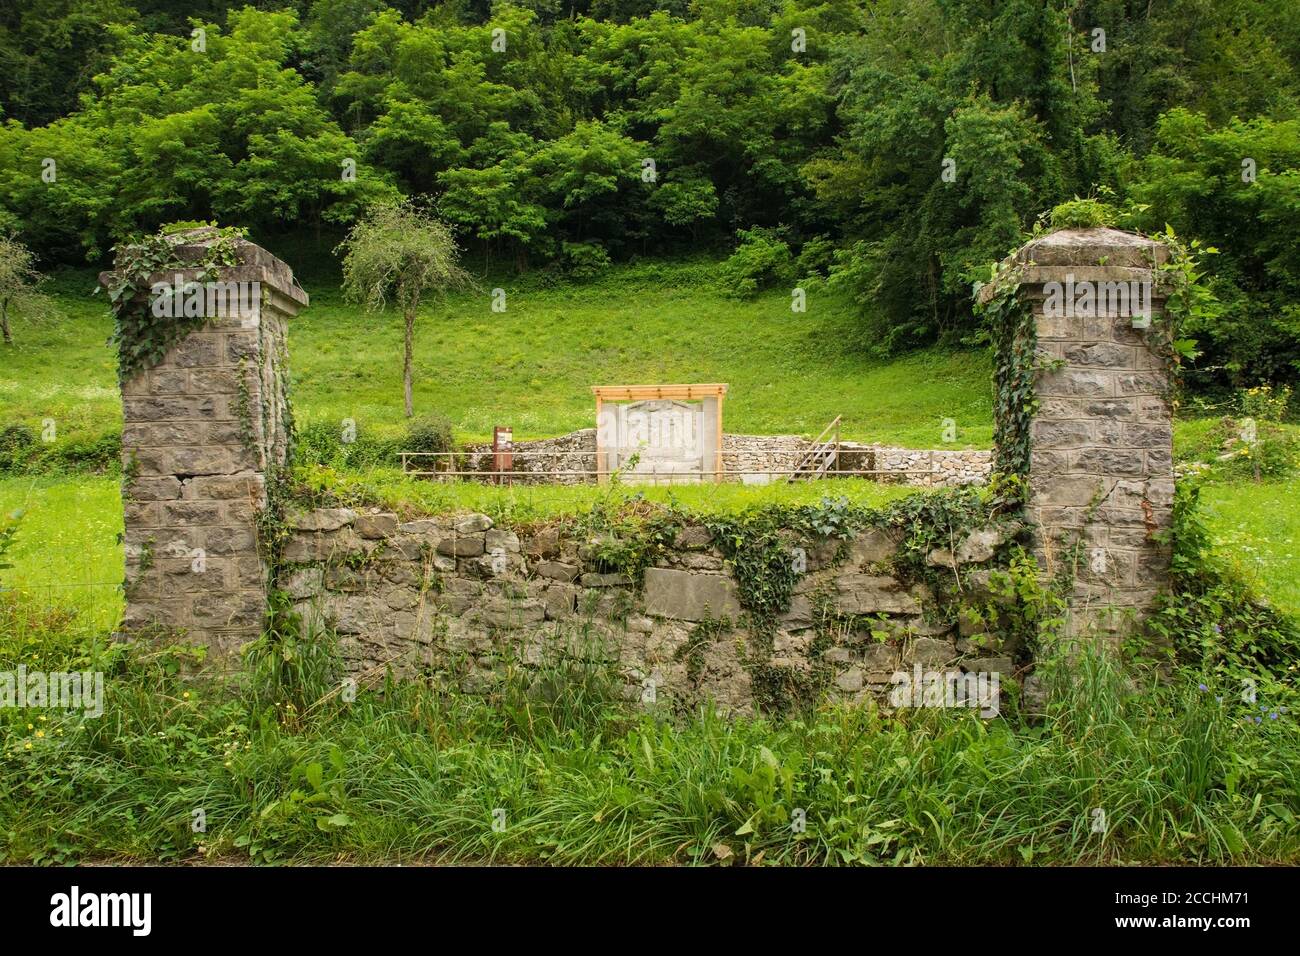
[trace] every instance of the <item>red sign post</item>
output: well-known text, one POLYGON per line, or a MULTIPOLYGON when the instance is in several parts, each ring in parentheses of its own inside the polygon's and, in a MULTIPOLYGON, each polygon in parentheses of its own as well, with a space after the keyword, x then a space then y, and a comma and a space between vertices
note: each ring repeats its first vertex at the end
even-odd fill
POLYGON ((513 467, 513 435, 512 428, 505 426, 496 426, 494 430, 493 445, 493 469, 496 473, 495 478, 496 483, 501 484, 509 483, 508 476, 502 473, 511 471, 513 467))

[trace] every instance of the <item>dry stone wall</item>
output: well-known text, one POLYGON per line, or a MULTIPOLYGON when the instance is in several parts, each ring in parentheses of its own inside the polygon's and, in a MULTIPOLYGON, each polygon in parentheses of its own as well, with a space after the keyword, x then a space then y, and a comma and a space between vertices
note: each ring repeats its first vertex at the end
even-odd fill
POLYGON ((339 651, 350 673, 362 680, 381 680, 389 669, 400 675, 432 677, 467 691, 485 691, 507 667, 537 667, 579 647, 602 656, 624 677, 628 697, 688 708, 710 702, 732 713, 787 704, 803 693, 828 693, 846 700, 887 699, 899 671, 980 672, 1011 680, 1019 647, 990 630, 991 577, 999 573, 1006 534, 987 528, 966 535, 956 555, 936 550, 928 561, 944 578, 960 573, 967 598, 965 612, 930 584, 895 572, 899 532, 872 528, 851 539, 809 540, 791 600, 770 629, 750 627, 740 585, 706 527, 683 526, 662 558, 638 579, 600 564, 601 541, 570 537, 554 530, 520 534, 478 514, 402 521, 394 513, 334 508, 295 514, 279 581, 309 629, 337 633, 339 651))

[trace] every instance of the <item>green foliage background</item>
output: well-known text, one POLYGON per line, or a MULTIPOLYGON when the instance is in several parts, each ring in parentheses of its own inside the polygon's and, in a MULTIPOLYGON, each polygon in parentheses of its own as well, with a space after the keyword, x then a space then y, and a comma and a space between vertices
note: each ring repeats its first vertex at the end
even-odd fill
POLYGON ((1205 352, 1188 380, 1200 388, 1294 380, 1300 370, 1300 216, 1300 7, 1261 0, 532 0, 492 3, 481 0, 265 0, 249 6, 217 0, 26 0, 0 13, 0 221, 50 262, 102 259, 112 243, 178 218, 248 226, 261 241, 305 229, 337 235, 371 200, 427 193, 484 269, 546 267, 590 277, 612 261, 741 242, 740 257, 718 277, 732 295, 824 274, 860 303, 860 340, 883 352, 978 334, 968 292, 972 280, 1018 241, 1042 211, 1076 196, 1104 195, 1122 210, 1120 226, 1175 232, 1224 250, 1210 268, 1221 308, 1190 330, 1205 352), (56 181, 41 178, 46 158, 56 160, 56 181))

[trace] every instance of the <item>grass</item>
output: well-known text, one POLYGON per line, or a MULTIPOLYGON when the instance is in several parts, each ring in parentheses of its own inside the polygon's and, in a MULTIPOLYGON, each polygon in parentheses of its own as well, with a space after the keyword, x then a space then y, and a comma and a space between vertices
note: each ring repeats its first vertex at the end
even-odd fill
POLYGON ((765 505, 814 504, 826 497, 842 497, 864 506, 880 505, 920 490, 912 487, 880 484, 860 479, 833 479, 793 484, 745 485, 736 483, 665 486, 632 485, 604 486, 515 485, 499 486, 471 482, 449 483, 412 480, 396 469, 376 468, 358 472, 316 466, 298 470, 299 479, 313 492, 325 492, 340 501, 352 504, 376 504, 396 510, 404 516, 462 511, 482 512, 501 522, 519 524, 543 520, 551 517, 586 512, 596 503, 639 497, 652 501, 675 505, 699 514, 716 514, 765 505))
MULTIPOLYGON (((556 656, 542 668, 553 695, 535 696, 519 671, 486 698, 443 693, 414 683, 361 691, 353 704, 339 702, 327 663, 273 654, 255 653, 252 685, 239 689, 179 678, 168 651, 118 646, 94 649, 88 665, 107 671, 104 714, 91 720, 75 712, 4 709, 0 718, 0 861, 60 864, 97 860, 307 862, 509 862, 563 864, 923 864, 1258 863, 1300 859, 1300 793, 1294 784, 1300 739, 1293 716, 1248 728, 1234 709, 1197 690, 1197 675, 1180 673, 1166 690, 1134 696, 1114 663, 1089 652, 1044 669, 1053 698, 1046 721, 1031 725, 1009 716, 985 722, 965 711, 921 711, 885 719, 872 707, 823 707, 791 720, 723 719, 707 711, 677 720, 614 701, 611 676, 596 653, 556 656), (191 832, 194 810, 204 810, 206 831, 191 832), (803 833, 790 827, 796 808, 807 816, 803 833), (1098 808, 1107 816, 1102 831, 1093 826, 1098 808)), ((43 633, 41 665, 56 670, 63 622, 37 618, 0 600, 0 624, 43 633)), ((71 640, 62 651, 84 661, 87 651, 71 640)))
POLYGON ((1207 485, 1202 493, 1205 520, 1217 544, 1254 586, 1280 609, 1300 615, 1300 511, 1295 508, 1300 496, 1300 478, 1286 481, 1253 483, 1247 482, 1207 485))
MULTIPOLYGON (((985 353, 931 349, 890 361, 872 356, 846 300, 822 290, 810 290, 807 313, 791 313, 787 294, 772 291, 748 302, 721 297, 711 286, 715 262, 701 261, 618 266, 596 281, 547 288, 538 276, 485 281, 485 289, 424 308, 418 322, 415 373, 415 409, 447 415, 461 439, 489 439, 494 425, 512 424, 517 440, 562 434, 594 424, 593 385, 720 381, 730 383, 724 426, 734 433, 817 435, 835 415, 844 415, 843 437, 919 447, 943 447, 943 419, 957 423, 957 447, 990 447, 992 436, 989 366, 985 353), (490 289, 499 280, 507 293, 505 313, 492 313, 490 289)), ((66 318, 36 326, 17 318, 14 346, 0 351, 0 391, 5 407, 3 423, 22 421, 39 431, 44 420, 53 419, 61 436, 96 436, 122 428, 108 313, 102 296, 90 296, 95 277, 83 271, 61 274, 51 287, 66 318)), ((335 274, 307 268, 312 305, 290 325, 290 363, 296 415, 301 423, 355 421, 360 433, 399 433, 403 426, 401 394, 401 321, 393 312, 371 316, 342 300, 335 274)))
POLYGON ((13 589, 40 606, 55 606, 75 613, 79 626, 91 633, 115 628, 124 603, 119 589, 124 577, 124 556, 119 536, 124 528, 118 481, 114 478, 68 477, 64 478, 0 478, 0 515, 23 511, 18 537, 6 558, 14 569, 0 572, 0 591, 13 589))

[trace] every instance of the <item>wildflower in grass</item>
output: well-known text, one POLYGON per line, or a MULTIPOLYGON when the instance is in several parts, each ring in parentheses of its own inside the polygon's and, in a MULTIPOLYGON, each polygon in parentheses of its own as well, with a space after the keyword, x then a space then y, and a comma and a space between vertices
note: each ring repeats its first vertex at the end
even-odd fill
POLYGON ((39 730, 34 734, 38 739, 45 737, 44 731, 39 730))

